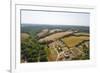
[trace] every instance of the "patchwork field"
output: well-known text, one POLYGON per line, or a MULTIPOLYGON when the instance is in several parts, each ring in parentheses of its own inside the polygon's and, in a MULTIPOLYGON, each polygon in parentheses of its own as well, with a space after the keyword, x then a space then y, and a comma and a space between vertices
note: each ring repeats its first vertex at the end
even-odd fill
POLYGON ((68 36, 70 37, 65 37, 62 39, 65 44, 69 47, 72 48, 70 47, 74 47, 80 43, 86 40, 90 41, 89 40, 89 36, 68 36))
POLYGON ((40 39, 39 41, 40 43, 45 42, 54 41, 68 35, 73 34, 73 32, 71 31, 68 32, 68 31, 64 32, 61 32, 55 33, 45 37, 45 38, 40 39))
POLYGON ((43 26, 45 27, 41 26, 42 27, 38 26, 24 26, 26 27, 22 27, 21 36, 21 63, 32 62, 40 62, 57 61, 67 61, 71 60, 69 61, 76 60, 89 60, 90 58, 89 52, 90 52, 89 42, 90 42, 89 28, 88 27, 84 27, 80 26, 81 27, 75 26, 69 26, 71 27, 65 26, 67 27, 63 26, 43 26), (74 28, 72 31, 71 28, 74 28))

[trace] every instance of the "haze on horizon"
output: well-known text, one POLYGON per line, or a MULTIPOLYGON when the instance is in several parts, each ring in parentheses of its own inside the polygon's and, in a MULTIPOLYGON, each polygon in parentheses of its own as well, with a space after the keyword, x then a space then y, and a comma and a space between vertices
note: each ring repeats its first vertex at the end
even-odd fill
POLYGON ((89 26, 90 22, 90 14, 88 13, 78 13, 74 12, 76 13, 72 12, 53 12, 39 11, 28 11, 22 10, 21 13, 21 24, 41 24, 52 25, 56 25, 54 24, 59 25, 67 25, 82 26, 89 26))

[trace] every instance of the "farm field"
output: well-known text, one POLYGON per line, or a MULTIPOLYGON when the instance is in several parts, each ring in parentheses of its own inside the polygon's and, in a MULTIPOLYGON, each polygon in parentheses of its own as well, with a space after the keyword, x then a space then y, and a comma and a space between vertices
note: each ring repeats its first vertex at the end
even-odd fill
POLYGON ((65 44, 67 44, 67 46, 71 48, 72 47, 73 47, 82 42, 87 40, 88 42, 89 40, 89 36, 68 36, 70 37, 66 37, 62 39, 65 44))
POLYGON ((21 63, 37 62, 41 62, 58 61, 66 61, 83 60, 89 60, 90 58, 90 49, 89 45, 90 39, 89 31, 89 27, 81 26, 76 26, 60 25, 56 26, 52 25, 54 26, 46 25, 31 25, 27 24, 23 25, 22 23, 21 30, 21 63))

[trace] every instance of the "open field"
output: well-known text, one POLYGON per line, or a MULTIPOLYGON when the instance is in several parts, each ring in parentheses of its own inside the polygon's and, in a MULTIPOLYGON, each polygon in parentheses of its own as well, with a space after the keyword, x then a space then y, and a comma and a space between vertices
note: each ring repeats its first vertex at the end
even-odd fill
POLYGON ((24 25, 23 27, 22 25, 21 32, 21 63, 32 62, 41 62, 58 61, 64 61, 81 60, 89 60, 90 58, 89 54, 90 50, 89 44, 90 40, 89 27, 79 26, 64 26, 58 25, 60 26, 41 25, 42 26, 38 25, 39 26, 35 25, 24 25))
POLYGON ((40 39, 39 41, 40 43, 45 42, 54 41, 68 35, 72 34, 74 32, 70 31, 69 32, 65 31, 67 32, 61 32, 55 33, 45 37, 45 38, 40 39))
POLYGON ((78 44, 84 41, 85 40, 89 40, 89 37, 87 36, 68 36, 70 37, 65 37, 61 40, 63 40, 66 45, 67 43, 67 46, 71 48, 72 47, 74 47, 78 44))
POLYGON ((21 37, 24 38, 28 38, 30 35, 26 33, 21 33, 21 37))
POLYGON ((84 32, 80 33, 82 32, 78 33, 74 33, 75 36, 88 36, 89 38, 89 33, 84 32))

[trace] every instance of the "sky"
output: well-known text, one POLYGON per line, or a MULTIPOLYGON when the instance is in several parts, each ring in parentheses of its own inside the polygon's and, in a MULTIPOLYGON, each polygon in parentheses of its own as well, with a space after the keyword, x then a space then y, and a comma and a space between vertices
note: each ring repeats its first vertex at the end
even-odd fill
POLYGON ((38 24, 53 25, 70 25, 85 26, 89 26, 90 18, 90 14, 88 13, 83 13, 69 12, 55 12, 41 11, 30 11, 22 10, 21 13, 21 24, 34 24, 32 25, 37 24, 38 26, 38 24))

